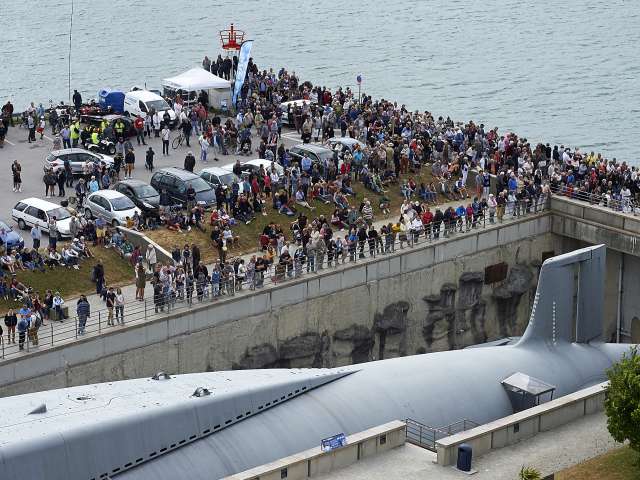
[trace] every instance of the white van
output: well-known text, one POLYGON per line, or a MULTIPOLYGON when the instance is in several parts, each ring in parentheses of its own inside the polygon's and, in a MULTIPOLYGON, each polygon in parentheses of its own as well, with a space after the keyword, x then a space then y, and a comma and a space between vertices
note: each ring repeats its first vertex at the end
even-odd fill
POLYGON ((24 230, 38 223, 42 230, 48 233, 49 228, 48 223, 50 218, 55 218, 58 231, 58 237, 63 238, 70 237, 70 228, 71 214, 68 209, 57 204, 37 198, 32 197, 20 201, 12 208, 12 217, 17 223, 20 229, 24 230))
POLYGON ((146 118, 148 112, 154 109, 159 115, 162 120, 165 112, 168 112, 170 117, 170 126, 175 126, 177 122, 177 118, 175 113, 165 99, 155 93, 145 90, 134 90, 126 93, 124 101, 124 111, 135 117, 139 117, 146 118))

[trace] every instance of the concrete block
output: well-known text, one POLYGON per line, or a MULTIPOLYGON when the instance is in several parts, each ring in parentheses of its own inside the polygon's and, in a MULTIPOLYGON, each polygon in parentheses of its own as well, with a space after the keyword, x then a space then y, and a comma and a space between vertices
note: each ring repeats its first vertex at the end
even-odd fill
POLYGON ((508 429, 511 427, 507 427, 494 431, 492 435, 492 449, 502 448, 508 444, 508 429))
POLYGON ((345 289, 366 283, 367 279, 367 265, 357 265, 343 270, 342 283, 342 288, 345 289))
POLYGON ((310 277, 307 281, 307 298, 314 298, 321 294, 320 287, 320 277, 310 277))
POLYGON ((377 452, 378 440, 377 438, 371 438, 360 442, 360 460, 372 456, 376 455, 377 452))
POLYGON ((533 418, 521 421, 517 425, 515 424, 508 426, 506 430, 507 432, 507 445, 511 445, 520 441, 521 440, 534 436, 538 433, 539 420, 537 416, 533 418))
MULTIPOLYGON (((395 255, 389 258, 389 275, 395 275, 401 273, 401 258, 399 255, 395 255)), ((430 248, 426 250, 424 254, 429 255, 427 250, 431 250, 431 258, 433 258, 433 250, 434 249, 430 248)))
POLYGON ((329 275, 323 275, 319 280, 319 290, 321 294, 328 294, 336 292, 342 290, 342 282, 343 274, 341 270, 337 272, 329 275))
POLYGON ((604 410, 604 406, 605 394, 603 391, 601 394, 585 399, 584 411, 585 415, 588 415, 599 412, 604 410))
POLYGON ((584 206, 572 202, 567 199, 559 197, 553 197, 551 201, 551 207, 553 211, 561 212, 576 218, 583 218, 583 214, 585 210, 584 206))
POLYGON ((311 459, 309 466, 309 477, 313 477, 318 475, 327 473, 337 468, 342 468, 357 462, 358 444, 354 443, 355 444, 349 444, 345 447, 324 454, 311 459))
POLYGON ((166 340, 168 338, 168 330, 167 321, 163 319, 164 320, 159 321, 155 321, 151 323, 147 324, 145 329, 146 337, 146 343, 151 344, 166 340))
POLYGON ((585 208, 583 218, 590 221, 595 222, 604 226, 617 228, 622 229, 624 225, 624 217, 613 212, 601 210, 597 208, 585 208))
POLYGON ((307 282, 302 282, 304 283, 293 284, 273 289, 271 292, 271 305, 273 309, 300 302, 304 300, 307 296, 307 282))
POLYGON ((503 245, 511 243, 520 240, 520 226, 516 223, 503 226, 498 231, 498 245, 503 245))
POLYGON ((540 416, 540 420, 539 431, 543 432, 557 427, 563 425, 584 415, 584 402, 576 402, 578 403, 568 404, 567 405, 549 412, 543 413, 540 416))
POLYGON ((495 248, 498 243, 498 229, 490 229, 482 231, 477 234, 476 239, 477 244, 476 246, 476 250, 479 251, 491 248, 495 248))
POLYGON ((625 217, 624 220, 624 230, 627 231, 640 234, 640 219, 635 218, 631 217, 625 217))

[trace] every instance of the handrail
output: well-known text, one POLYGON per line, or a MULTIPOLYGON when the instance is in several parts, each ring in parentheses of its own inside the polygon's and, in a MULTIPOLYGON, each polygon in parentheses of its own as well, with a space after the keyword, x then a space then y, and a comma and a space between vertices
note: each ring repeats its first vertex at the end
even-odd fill
POLYGON ((636 216, 640 210, 639 205, 635 201, 630 198, 614 199, 616 198, 608 198, 605 196, 579 190, 574 190, 567 185, 563 184, 557 185, 550 185, 550 190, 552 194, 588 203, 592 206, 599 206, 610 209, 623 214, 631 214, 636 216))
POLYGON ((408 441, 422 447, 435 452, 436 450, 436 442, 441 439, 457 433, 463 432, 479 426, 479 424, 469 419, 463 419, 445 426, 439 427, 432 427, 410 418, 405 419, 406 427, 406 437, 408 441))
MULTIPOLYGON (((262 276, 256 275, 252 280, 248 278, 241 283, 235 279, 222 280, 217 288, 211 284, 201 285, 195 284, 191 296, 185 290, 172 292, 169 297, 126 302, 124 306, 123 325, 136 325, 178 312, 185 312, 199 304, 214 303, 226 297, 231 298, 240 290, 257 290, 269 285, 276 285, 325 270, 360 263, 365 260, 390 254, 406 248, 412 248, 418 245, 437 243, 456 235, 498 224, 486 209, 470 220, 464 218, 439 224, 432 223, 419 230, 410 230, 401 234, 392 234, 381 238, 372 245, 368 241, 355 243, 350 247, 345 246, 343 255, 339 257, 325 253, 318 253, 302 261, 295 261, 286 267, 274 262, 262 276), (203 287, 202 295, 198 295, 196 287, 203 287)), ((23 349, 19 348, 19 341, 14 344, 2 344, 0 360, 18 357, 40 350, 40 346, 54 346, 76 341, 79 337, 97 335, 118 328, 115 307, 113 311, 113 327, 109 323, 109 311, 105 308, 92 312, 85 325, 83 334, 77 315, 70 312, 70 317, 61 324, 51 320, 32 334, 25 334, 23 349)), ((549 208, 548 198, 541 196, 529 202, 515 202, 507 204, 505 214, 509 220, 539 213, 549 208)), ((16 341, 20 336, 16 331, 16 341)))

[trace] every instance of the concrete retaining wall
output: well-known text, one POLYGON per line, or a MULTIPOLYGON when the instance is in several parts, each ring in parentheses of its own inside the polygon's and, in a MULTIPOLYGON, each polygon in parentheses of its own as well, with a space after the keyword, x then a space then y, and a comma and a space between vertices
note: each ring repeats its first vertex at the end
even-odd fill
POLYGON ((456 463, 458 448, 463 443, 472 446, 474 458, 496 449, 513 444, 570 422, 583 416, 602 411, 604 407, 605 389, 608 382, 604 382, 526 410, 494 421, 440 440, 436 442, 438 464, 445 466, 456 463))
POLYGON ((361 361, 454 348, 520 333, 526 325, 542 253, 554 249, 554 239, 547 232, 550 225, 549 216, 540 215, 493 230, 481 230, 437 244, 425 244, 335 270, 328 270, 272 287, 193 308, 189 311, 112 331, 16 359, 0 367, 0 395, 5 396, 47 389, 148 376, 159 370, 182 373, 238 368, 328 366, 338 366, 361 361), (512 291, 514 282, 484 286, 483 270, 488 264, 505 262, 519 273, 521 290, 512 291), (469 272, 483 274, 469 279, 469 272))

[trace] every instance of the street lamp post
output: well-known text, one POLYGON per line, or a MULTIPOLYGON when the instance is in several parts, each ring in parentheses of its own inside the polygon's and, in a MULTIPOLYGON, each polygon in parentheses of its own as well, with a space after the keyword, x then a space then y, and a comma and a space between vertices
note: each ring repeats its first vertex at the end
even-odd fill
POLYGON ((362 77, 359 73, 356 78, 356 79, 358 86, 358 104, 360 104, 361 98, 361 89, 362 77))

